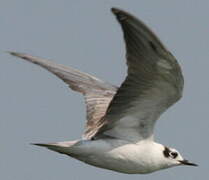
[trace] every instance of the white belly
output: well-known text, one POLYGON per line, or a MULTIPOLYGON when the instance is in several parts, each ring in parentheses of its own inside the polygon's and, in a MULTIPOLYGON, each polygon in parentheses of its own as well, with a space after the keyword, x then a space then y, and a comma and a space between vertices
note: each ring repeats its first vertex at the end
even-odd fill
MULTIPOLYGON (((125 141, 114 139, 116 140, 105 140, 87 141, 83 141, 74 147, 72 147, 71 151, 74 155, 73 157, 80 160, 85 162, 85 163, 93 165, 98 167, 116 171, 124 173, 132 174, 149 173, 160 169, 160 167, 154 165, 152 161, 151 154, 149 156, 149 152, 147 152, 147 146, 142 144, 136 145, 138 144, 131 144, 125 141)), ((71 155, 73 154, 68 154, 71 155)))

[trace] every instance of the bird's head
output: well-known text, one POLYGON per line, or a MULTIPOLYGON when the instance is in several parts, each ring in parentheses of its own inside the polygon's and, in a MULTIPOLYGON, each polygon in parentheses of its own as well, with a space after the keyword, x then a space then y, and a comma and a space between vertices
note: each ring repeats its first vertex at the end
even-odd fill
POLYGON ((165 145, 163 150, 162 154, 163 152, 164 161, 167 165, 169 167, 182 165, 197 166, 198 166, 197 164, 189 162, 188 160, 184 159, 176 149, 170 148, 166 146, 165 145))

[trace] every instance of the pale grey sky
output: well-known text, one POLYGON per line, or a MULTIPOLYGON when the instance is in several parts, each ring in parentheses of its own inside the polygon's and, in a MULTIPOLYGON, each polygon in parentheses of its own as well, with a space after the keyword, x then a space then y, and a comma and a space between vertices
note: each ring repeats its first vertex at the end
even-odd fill
POLYGON ((47 0, 30 1, 26 0, 0 0, 0 7, 0 93, 0 145, 0 180, 58 180, 67 179, 78 180, 85 179, 114 180, 118 179, 124 180, 129 178, 133 180, 185 180, 208 179, 209 160, 208 156, 209 148, 208 140, 209 132, 208 110, 209 104, 209 23, 208 19, 209 5, 209 0, 178 0, 172 1, 160 0, 156 1, 142 0, 87 0, 61 0, 57 1, 47 0), (184 97, 164 114, 158 122, 156 129, 156 140, 164 144, 178 149, 184 157, 200 165, 199 167, 178 167, 165 170, 146 175, 126 175, 93 167, 63 155, 30 145, 29 143, 62 141, 80 138, 85 122, 85 108, 82 96, 72 91, 60 80, 41 68, 8 55, 3 51, 12 50, 27 53, 45 58, 51 59, 58 63, 67 65, 89 73, 119 86, 126 74, 125 57, 125 52, 121 29, 110 11, 110 7, 118 7, 130 12, 146 23, 160 38, 178 60, 182 67, 185 81, 184 97))

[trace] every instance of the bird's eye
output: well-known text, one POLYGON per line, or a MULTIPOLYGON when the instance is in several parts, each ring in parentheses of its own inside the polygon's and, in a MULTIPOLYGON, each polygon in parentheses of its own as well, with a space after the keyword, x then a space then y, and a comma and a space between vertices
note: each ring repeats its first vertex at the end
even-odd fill
POLYGON ((170 156, 174 159, 178 156, 178 153, 176 152, 170 152, 170 156))

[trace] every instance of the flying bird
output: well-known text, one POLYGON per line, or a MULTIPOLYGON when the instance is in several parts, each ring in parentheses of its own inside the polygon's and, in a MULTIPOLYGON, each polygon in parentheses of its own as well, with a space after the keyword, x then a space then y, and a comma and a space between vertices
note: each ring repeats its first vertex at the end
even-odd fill
POLYGON ((129 13, 117 8, 112 8, 112 11, 122 28, 126 46, 127 76, 121 86, 117 87, 109 83, 103 81, 93 76, 79 71, 75 69, 58 64, 48 60, 21 53, 13 52, 8 52, 12 55, 19 57, 44 68, 51 72, 63 80, 73 90, 82 93, 84 96, 87 109, 87 121, 84 134, 80 140, 68 141, 44 144, 34 144, 69 156, 94 166, 123 173, 132 174, 144 174, 175 166, 183 165, 198 166, 184 159, 176 149, 160 144, 154 141, 154 129, 156 121, 160 115, 181 98, 183 89, 184 82, 181 69, 176 59, 167 49, 153 32, 141 21, 129 13))

